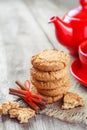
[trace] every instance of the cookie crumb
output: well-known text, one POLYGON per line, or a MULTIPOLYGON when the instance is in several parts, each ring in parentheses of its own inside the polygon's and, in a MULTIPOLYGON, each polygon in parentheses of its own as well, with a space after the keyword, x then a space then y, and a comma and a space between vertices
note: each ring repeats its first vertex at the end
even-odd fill
POLYGON ((62 109, 66 110, 74 108, 80 106, 84 106, 84 101, 83 100, 78 94, 70 92, 66 92, 68 93, 64 94, 63 102, 62 109))
POLYGON ((9 113, 7 112, 11 109, 20 107, 19 106, 19 103, 17 102, 10 101, 3 103, 0 107, 0 115, 5 115, 9 113))
POLYGON ((13 109, 9 110, 10 119, 11 118, 17 118, 20 122, 21 123, 28 123, 28 120, 34 116, 35 116, 35 111, 29 108, 15 108, 17 109, 13 109))

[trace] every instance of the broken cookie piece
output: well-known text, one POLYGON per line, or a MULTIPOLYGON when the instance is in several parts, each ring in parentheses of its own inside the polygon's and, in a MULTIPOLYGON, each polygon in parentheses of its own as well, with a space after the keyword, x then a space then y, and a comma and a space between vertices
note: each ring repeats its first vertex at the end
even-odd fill
POLYGON ((0 115, 5 115, 9 113, 7 112, 11 109, 20 107, 19 106, 19 103, 17 102, 10 101, 3 103, 0 107, 0 115))
POLYGON ((35 115, 35 111, 29 108, 15 108, 17 109, 13 109, 9 110, 10 118, 17 118, 20 122, 21 123, 27 123, 29 121, 27 120, 31 118, 35 115))
POLYGON ((62 109, 65 109, 66 110, 74 108, 80 106, 84 106, 84 101, 83 100, 78 94, 70 92, 68 92, 64 95, 63 102, 62 109))

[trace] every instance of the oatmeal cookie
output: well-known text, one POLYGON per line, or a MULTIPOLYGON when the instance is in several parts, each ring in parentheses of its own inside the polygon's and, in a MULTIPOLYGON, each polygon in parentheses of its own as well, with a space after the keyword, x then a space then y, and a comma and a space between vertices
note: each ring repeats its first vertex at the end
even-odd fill
POLYGON ((50 89, 52 90, 48 89, 49 90, 42 89, 37 89, 39 93, 43 94, 41 95, 52 96, 57 96, 57 95, 66 93, 70 87, 70 85, 71 84, 67 83, 65 85, 58 87, 54 89, 50 89))
POLYGON ((67 92, 64 96, 63 102, 64 102, 62 106, 62 109, 66 109, 65 110, 73 108, 80 106, 83 106, 84 105, 84 101, 83 100, 78 94, 70 92, 67 92))
POLYGON ((34 84, 37 89, 42 89, 47 90, 56 89, 56 88, 64 86, 66 84, 70 84, 70 80, 68 76, 65 77, 58 80, 56 80, 49 82, 43 82, 42 80, 42 82, 34 79, 34 78, 31 77, 31 84, 32 82, 33 86, 34 84))
POLYGON ((33 56, 32 57, 31 62, 35 69, 36 67, 38 70, 45 71, 56 71, 62 69, 68 65, 70 59, 69 55, 64 52, 65 51, 53 50, 45 50, 43 51, 38 53, 33 56))
POLYGON ((15 108, 17 109, 13 109, 9 110, 10 119, 11 118, 17 118, 20 122, 21 123, 27 123, 29 119, 33 117, 35 115, 35 111, 29 108, 15 108))
POLYGON ((58 95, 53 97, 49 96, 41 95, 35 87, 36 86, 32 85, 31 90, 32 92, 40 95, 44 97, 45 99, 46 97, 46 99, 49 104, 52 103, 56 102, 63 98, 63 94, 58 94, 58 95))
POLYGON ((41 71, 37 69, 36 69, 33 67, 30 68, 30 73, 33 78, 40 81, 49 81, 60 80, 58 79, 62 78, 68 74, 68 67, 66 67, 60 70, 56 71, 48 71, 50 72, 41 71))
POLYGON ((9 110, 14 108, 18 108, 19 107, 19 103, 17 102, 10 101, 3 103, 0 107, 0 113, 1 115, 5 115, 8 114, 9 110))

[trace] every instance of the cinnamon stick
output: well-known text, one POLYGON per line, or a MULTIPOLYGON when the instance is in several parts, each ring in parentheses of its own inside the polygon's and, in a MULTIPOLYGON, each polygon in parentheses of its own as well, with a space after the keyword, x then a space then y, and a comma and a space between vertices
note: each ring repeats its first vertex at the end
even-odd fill
POLYGON ((47 100, 43 97, 37 94, 32 94, 34 93, 30 92, 30 88, 27 87, 27 83, 30 87, 30 83, 27 79, 24 84, 24 85, 19 81, 17 80, 15 83, 21 88, 17 89, 9 88, 9 94, 11 94, 19 97, 24 100, 27 104, 37 112, 41 109, 45 108, 46 103, 47 105, 47 100))
POLYGON ((15 80, 15 82, 21 89, 26 90, 24 87, 24 86, 21 82, 17 80, 16 82, 15 80))
POLYGON ((23 99, 25 97, 23 95, 18 93, 9 91, 9 94, 17 96, 23 99))
POLYGON ((34 103, 32 101, 32 105, 31 103, 26 101, 25 98, 25 96, 19 93, 18 93, 11 91, 11 90, 10 88, 9 94, 17 96, 24 100, 29 106, 37 112, 40 110, 38 106, 34 103))

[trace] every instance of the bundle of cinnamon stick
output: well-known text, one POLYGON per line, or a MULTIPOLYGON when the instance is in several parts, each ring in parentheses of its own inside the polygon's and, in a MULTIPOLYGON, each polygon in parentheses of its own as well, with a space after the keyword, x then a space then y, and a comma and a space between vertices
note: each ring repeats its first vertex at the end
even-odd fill
POLYGON ((37 94, 32 93, 30 90, 30 84, 29 80, 26 80, 24 84, 24 85, 19 81, 14 82, 20 87, 16 89, 10 88, 9 89, 9 94, 11 94, 19 97, 25 101, 29 106, 37 112, 42 109, 46 107, 47 101, 45 98, 37 94))

